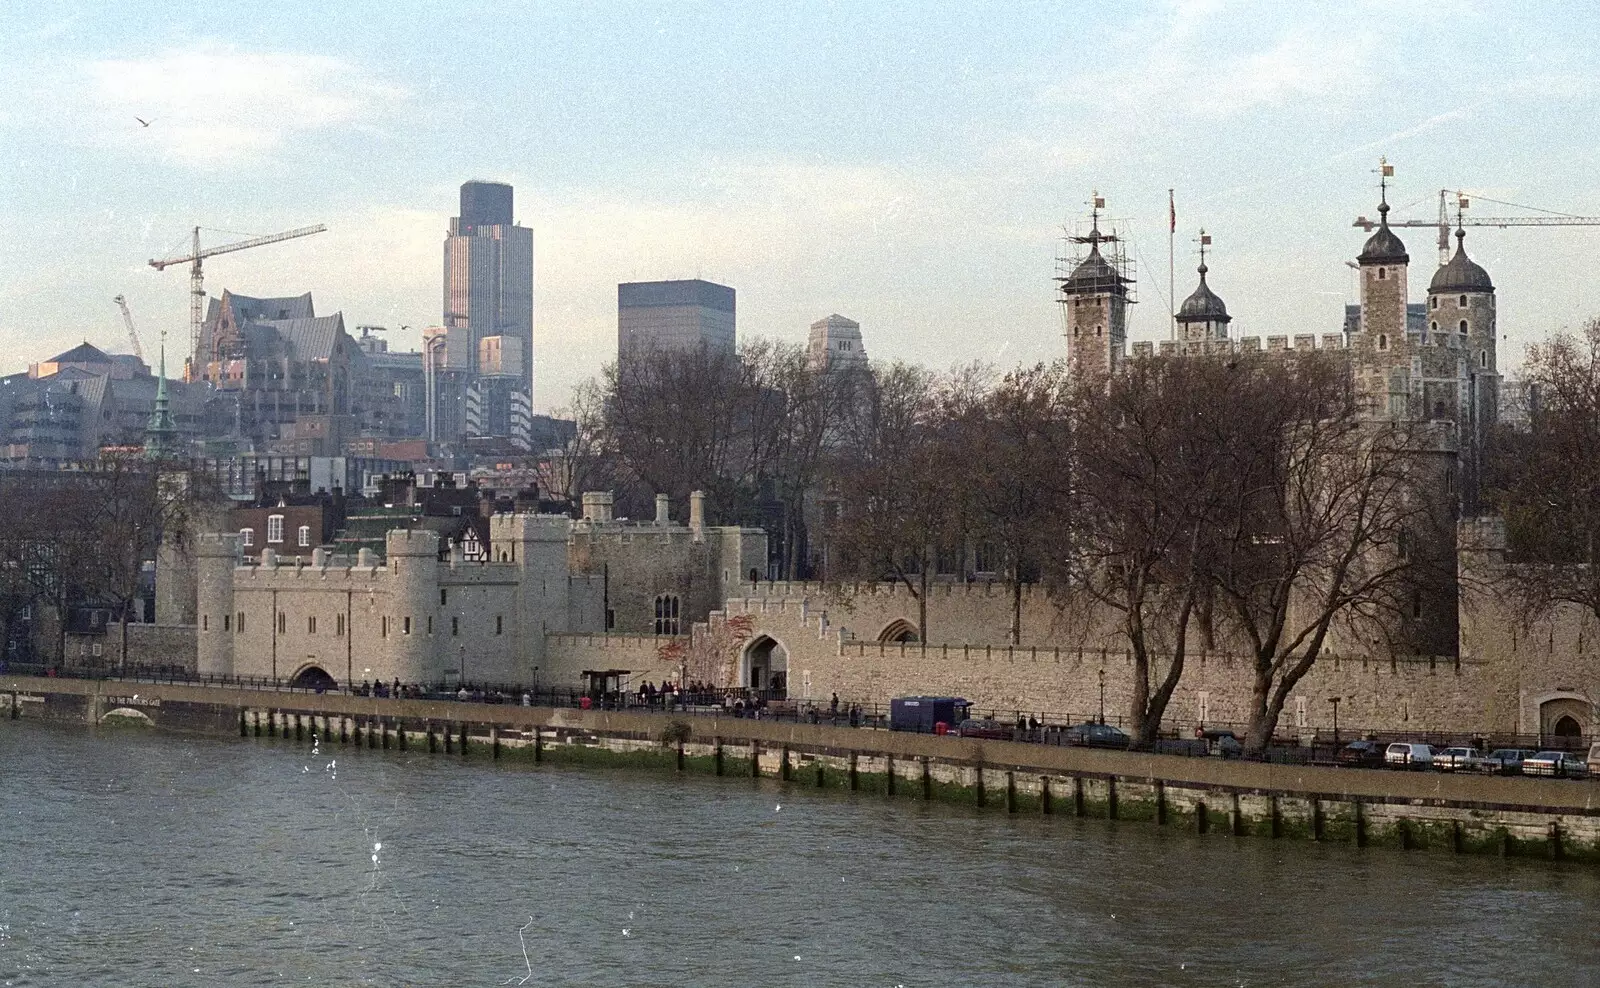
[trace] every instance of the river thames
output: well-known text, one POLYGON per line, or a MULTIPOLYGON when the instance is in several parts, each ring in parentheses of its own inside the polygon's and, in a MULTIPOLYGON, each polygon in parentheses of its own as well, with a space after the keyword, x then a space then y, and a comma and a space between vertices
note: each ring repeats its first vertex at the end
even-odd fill
POLYGON ((282 742, 241 742, 122 729, 97 731, 0 721, 0 979, 6 985, 411 984, 415 985, 922 986, 993 985, 1551 985, 1592 983, 1600 963, 1600 876, 1582 866, 1186 834, 1145 824, 1031 817, 739 779, 680 778, 642 771, 550 768, 282 742))

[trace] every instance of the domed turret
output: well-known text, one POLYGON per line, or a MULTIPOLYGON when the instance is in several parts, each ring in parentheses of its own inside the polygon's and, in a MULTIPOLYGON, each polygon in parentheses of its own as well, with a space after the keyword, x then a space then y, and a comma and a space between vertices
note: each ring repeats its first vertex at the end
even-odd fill
POLYGON ((1464 228, 1456 231, 1457 249, 1450 261, 1438 269, 1430 282, 1428 290, 1430 294, 1436 293, 1447 294, 1463 292, 1494 292, 1493 283, 1485 269, 1467 257, 1464 251, 1464 228))
POLYGON ((1088 256, 1062 281, 1062 294, 1071 295, 1104 294, 1126 295, 1126 280, 1102 256, 1096 243, 1092 243, 1088 256))
POLYGON ((1403 243, 1387 224, 1387 214, 1390 208, 1384 200, 1379 206, 1380 218, 1379 228, 1369 237, 1357 259, 1362 265, 1377 264, 1408 263, 1409 257, 1403 243))
POLYGON ((1184 323, 1208 321, 1226 323, 1232 319, 1227 312, 1225 304, 1209 287, 1206 280, 1208 267, 1203 261, 1197 269, 1200 276, 1200 283, 1193 293, 1184 300, 1177 313, 1177 320, 1184 323))

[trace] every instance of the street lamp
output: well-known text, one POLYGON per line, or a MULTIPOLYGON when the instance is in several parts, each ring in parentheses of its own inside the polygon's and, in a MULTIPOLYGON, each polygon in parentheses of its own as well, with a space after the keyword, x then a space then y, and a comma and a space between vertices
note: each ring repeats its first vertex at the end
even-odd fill
POLYGON ((1105 672, 1103 666, 1098 672, 1099 696, 1099 712, 1098 723, 1104 726, 1105 720, 1105 672))
POLYGON ((1332 706, 1333 728, 1333 737, 1335 746, 1339 745, 1338 708, 1341 697, 1335 696, 1328 699, 1332 706))

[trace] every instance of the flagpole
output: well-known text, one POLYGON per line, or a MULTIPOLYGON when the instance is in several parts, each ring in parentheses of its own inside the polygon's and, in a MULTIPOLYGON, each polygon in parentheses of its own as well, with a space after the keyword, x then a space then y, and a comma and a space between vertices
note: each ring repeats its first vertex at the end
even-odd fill
POLYGON ((1174 189, 1169 188, 1169 293, 1168 297, 1169 319, 1169 337, 1176 341, 1175 309, 1176 311, 1174 260, 1175 214, 1174 189))

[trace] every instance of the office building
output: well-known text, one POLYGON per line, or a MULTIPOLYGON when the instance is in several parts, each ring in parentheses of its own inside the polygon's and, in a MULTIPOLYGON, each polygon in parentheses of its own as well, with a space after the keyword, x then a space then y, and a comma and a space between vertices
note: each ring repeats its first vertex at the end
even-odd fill
MULTIPOLYGON (((533 231, 514 223, 512 187, 503 183, 468 181, 460 189, 460 215, 451 218, 444 248, 443 327, 449 338, 450 369, 475 380, 480 374, 515 378, 514 386, 498 385, 495 393, 520 392, 526 399, 532 396, 533 231), (480 354, 493 353, 494 367, 480 368, 480 354)), ((497 421, 509 420, 504 416, 488 416, 497 421)))
POLYGON ((702 347, 719 352, 733 353, 735 349, 735 291, 731 288, 697 279, 691 280, 618 284, 618 360, 624 363, 631 355, 650 350, 690 351, 702 347))

